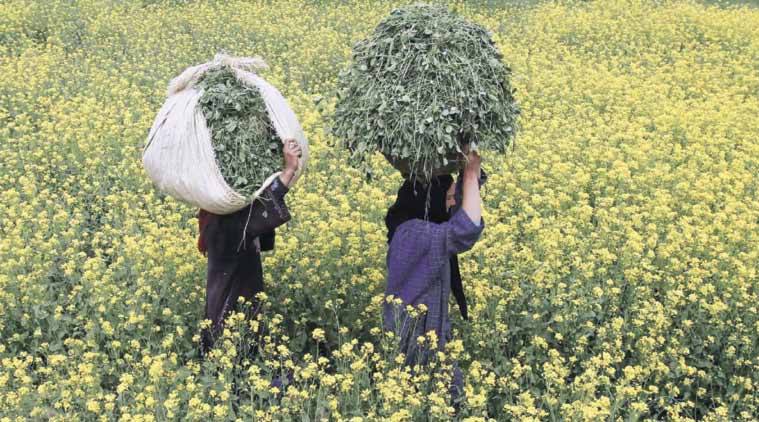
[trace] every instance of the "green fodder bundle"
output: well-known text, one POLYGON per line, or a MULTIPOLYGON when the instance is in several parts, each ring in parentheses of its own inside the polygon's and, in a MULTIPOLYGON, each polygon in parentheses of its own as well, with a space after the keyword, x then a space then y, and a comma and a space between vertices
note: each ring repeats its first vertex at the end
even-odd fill
POLYGON ((216 68, 208 70, 200 79, 198 85, 202 90, 199 105, 210 130, 213 149, 222 175, 229 186, 244 196, 250 196, 260 187, 264 180, 281 167, 282 153, 282 144, 268 115, 265 102, 258 88, 241 82, 236 77, 234 71, 227 66, 222 65, 216 68))
POLYGON ((505 153, 517 132, 519 111, 509 79, 511 73, 487 30, 450 12, 443 6, 415 5, 395 10, 379 24, 371 35, 354 46, 352 65, 340 75, 338 97, 334 117, 333 130, 341 145, 351 152, 350 163, 369 173, 367 158, 376 152, 381 152, 395 165, 403 163, 410 174, 429 178, 434 174, 452 171, 451 160, 462 160, 461 147, 468 143, 473 148, 505 153))

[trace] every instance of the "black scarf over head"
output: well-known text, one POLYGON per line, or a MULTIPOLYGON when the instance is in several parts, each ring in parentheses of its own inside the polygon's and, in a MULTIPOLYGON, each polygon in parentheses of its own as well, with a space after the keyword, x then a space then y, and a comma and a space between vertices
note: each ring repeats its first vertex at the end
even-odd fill
MULTIPOLYGON (((429 184, 406 180, 399 190, 394 204, 388 209, 385 219, 385 223, 388 230, 388 243, 391 242, 397 228, 403 223, 412 219, 420 219, 439 224, 449 220, 450 215, 446 209, 446 199, 447 191, 454 182, 453 177, 448 175, 434 177, 429 184)), ((453 255, 450 259, 451 273, 451 289, 456 300, 463 318, 468 319, 467 305, 462 283, 457 255, 453 255)))

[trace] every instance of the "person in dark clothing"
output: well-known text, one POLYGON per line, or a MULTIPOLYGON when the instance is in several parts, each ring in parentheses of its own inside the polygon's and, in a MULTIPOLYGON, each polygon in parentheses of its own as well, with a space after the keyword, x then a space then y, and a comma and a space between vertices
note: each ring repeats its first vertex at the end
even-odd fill
POLYGON ((260 196, 248 206, 234 213, 225 215, 217 215, 201 209, 198 214, 199 226, 198 249, 208 257, 205 318, 211 321, 210 327, 204 329, 201 334, 201 354, 206 355, 213 346, 215 340, 223 330, 224 320, 237 306, 240 297, 252 302, 257 294, 264 290, 260 252, 274 249, 275 228, 290 220, 291 216, 284 200, 298 168, 301 151, 300 147, 295 140, 287 140, 283 147, 284 167, 282 172, 260 196))

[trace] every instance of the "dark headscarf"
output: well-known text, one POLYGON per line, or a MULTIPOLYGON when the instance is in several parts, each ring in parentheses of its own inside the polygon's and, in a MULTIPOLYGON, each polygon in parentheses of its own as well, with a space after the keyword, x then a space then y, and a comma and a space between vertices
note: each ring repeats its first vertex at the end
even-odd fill
MULTIPOLYGON (((454 182, 453 177, 448 175, 434 177, 429 184, 406 180, 399 190, 394 204, 389 208, 385 218, 386 226, 388 230, 388 243, 391 242, 397 228, 406 221, 413 219, 420 219, 439 224, 449 220, 450 215, 446 208, 446 199, 447 191, 454 182)), ((451 286, 452 292, 456 299, 463 318, 468 320, 467 306, 462 283, 457 255, 453 255, 450 259, 451 273, 451 286)))
POLYGON ((446 209, 446 195, 448 190, 453 182, 453 178, 449 175, 434 177, 430 183, 425 185, 419 182, 406 180, 398 191, 396 201, 388 210, 385 220, 388 231, 388 242, 391 241, 397 227, 410 219, 421 219, 436 223, 441 223, 449 220, 449 215, 446 209))

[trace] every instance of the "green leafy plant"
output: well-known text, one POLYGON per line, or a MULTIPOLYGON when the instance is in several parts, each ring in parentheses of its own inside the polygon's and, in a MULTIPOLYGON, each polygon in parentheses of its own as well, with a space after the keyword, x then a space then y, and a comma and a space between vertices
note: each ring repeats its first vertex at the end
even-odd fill
POLYGON ((461 147, 465 144, 504 153, 516 134, 519 110, 509 80, 511 73, 487 30, 450 12, 443 6, 415 5, 395 10, 379 24, 371 35, 354 46, 352 64, 340 76, 333 130, 341 145, 351 151, 350 162, 368 173, 367 157, 379 151, 392 160, 406 161, 410 173, 430 178, 436 170, 450 165, 451 160, 461 159, 461 147))
POLYGON ((198 84, 203 91, 199 104, 210 131, 215 155, 222 174, 228 185, 244 196, 250 196, 258 189, 266 178, 278 169, 281 164, 282 145, 268 116, 264 101, 258 89, 241 82, 236 78, 233 70, 224 65, 205 72, 198 84))

